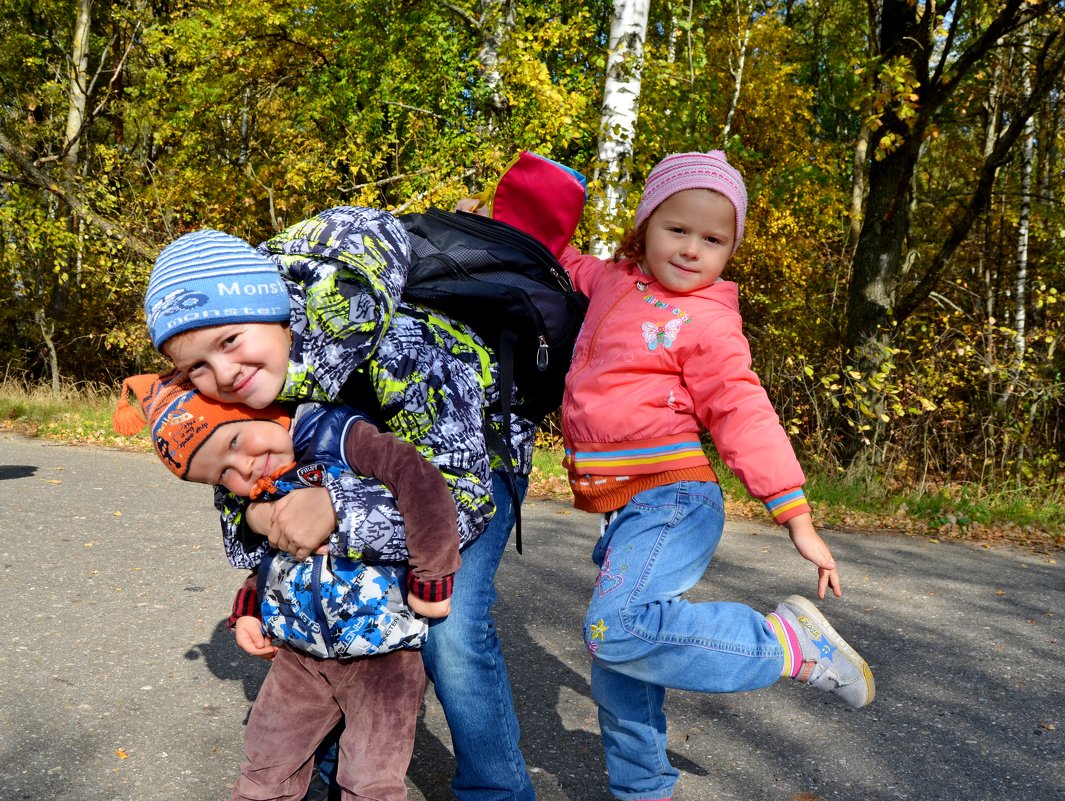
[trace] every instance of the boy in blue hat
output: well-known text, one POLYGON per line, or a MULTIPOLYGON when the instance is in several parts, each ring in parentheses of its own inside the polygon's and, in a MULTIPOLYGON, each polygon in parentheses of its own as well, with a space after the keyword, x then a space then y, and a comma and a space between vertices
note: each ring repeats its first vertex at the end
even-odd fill
MULTIPOLYGON (((505 473, 489 468, 484 446, 483 413, 499 393, 493 356, 466 326, 399 300, 410 261, 410 246, 400 225, 385 213, 347 207, 332 209, 296 225, 254 250, 236 238, 221 240, 204 231, 181 238, 162 254, 150 281, 145 306, 153 341, 207 393, 261 403, 275 390, 278 400, 348 400, 372 413, 393 432, 412 443, 443 472, 456 502, 463 558, 450 617, 435 623, 423 656, 452 733, 458 770, 451 787, 461 800, 486 797, 527 801, 536 797, 518 746, 519 733, 508 676, 490 610, 495 598, 494 576, 515 519, 505 473), (285 288, 290 305, 287 329, 280 294, 271 283, 285 288), (500 509, 478 540, 491 514, 493 494, 500 509), (203 296, 182 301, 181 290, 203 296)), ((245 524, 268 534, 273 545, 298 555, 312 552, 325 541, 332 552, 390 561, 406 558, 403 523, 388 495, 375 482, 348 475, 328 482, 324 491, 304 490, 274 504, 248 506, 217 492, 227 552, 233 564, 246 567, 253 557, 243 545, 245 524)), ((548 170, 544 180, 536 180, 546 203, 561 204, 569 221, 552 238, 569 241, 584 204, 584 185, 574 174, 545 159, 519 159, 499 184, 520 176, 528 168, 548 170)), ((499 432, 511 447, 520 498, 525 494, 536 424, 514 417, 511 430, 499 432)))

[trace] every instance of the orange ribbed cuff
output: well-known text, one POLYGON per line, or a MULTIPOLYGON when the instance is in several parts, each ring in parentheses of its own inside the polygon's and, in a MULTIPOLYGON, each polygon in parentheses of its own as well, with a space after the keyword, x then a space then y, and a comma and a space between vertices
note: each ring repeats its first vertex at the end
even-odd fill
POLYGON ((658 473, 623 476, 594 476, 586 475, 576 476, 570 473, 570 482, 576 508, 587 512, 604 513, 619 509, 625 505, 636 495, 648 489, 681 481, 717 482, 717 476, 708 464, 695 467, 685 468, 658 473))

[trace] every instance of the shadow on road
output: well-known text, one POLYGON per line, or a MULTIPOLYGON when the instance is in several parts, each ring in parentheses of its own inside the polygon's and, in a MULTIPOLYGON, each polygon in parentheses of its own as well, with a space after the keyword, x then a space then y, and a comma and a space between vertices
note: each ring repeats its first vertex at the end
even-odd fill
MULTIPOLYGON (((227 628, 227 619, 224 618, 217 623, 208 641, 195 644, 186 651, 184 655, 187 660, 194 661, 202 659, 212 675, 224 681, 236 681, 241 683, 245 699, 253 702, 269 668, 269 661, 248 655, 237 646, 234 632, 227 628)), ((247 724, 250 708, 242 723, 247 724)))
POLYGON ((10 480, 30 477, 34 475, 38 469, 36 466, 26 465, 0 465, 0 480, 10 480))

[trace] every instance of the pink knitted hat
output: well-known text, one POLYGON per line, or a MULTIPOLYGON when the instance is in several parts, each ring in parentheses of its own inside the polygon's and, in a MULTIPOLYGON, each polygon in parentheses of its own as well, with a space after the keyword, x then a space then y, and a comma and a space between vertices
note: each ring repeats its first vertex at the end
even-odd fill
POLYGON ((691 189, 705 189, 714 191, 726 197, 734 206, 735 212, 736 233, 732 251, 734 253, 743 237, 747 204, 747 194, 742 176, 727 161, 726 155, 720 149, 707 153, 695 152, 672 154, 662 159, 652 170, 647 178, 643 194, 637 208, 635 222, 637 226, 643 223, 662 202, 678 192, 691 189))

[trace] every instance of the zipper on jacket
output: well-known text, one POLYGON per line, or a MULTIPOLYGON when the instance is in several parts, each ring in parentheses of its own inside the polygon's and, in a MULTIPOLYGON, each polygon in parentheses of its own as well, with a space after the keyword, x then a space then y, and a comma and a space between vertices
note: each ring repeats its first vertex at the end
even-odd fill
POLYGON ((312 589, 316 600, 315 605, 315 617, 323 632, 323 640, 325 644, 330 658, 335 657, 336 651, 331 628, 329 624, 322 593, 322 580, 321 573, 328 555, 312 555, 313 562, 312 573, 312 589))
POLYGON ((592 352, 604 323, 629 292, 627 287, 626 289, 618 293, 616 298, 607 311, 602 314, 598 323, 591 337, 588 348, 586 350, 586 355, 580 366, 576 368, 573 372, 578 372, 584 369, 587 365, 592 352))

